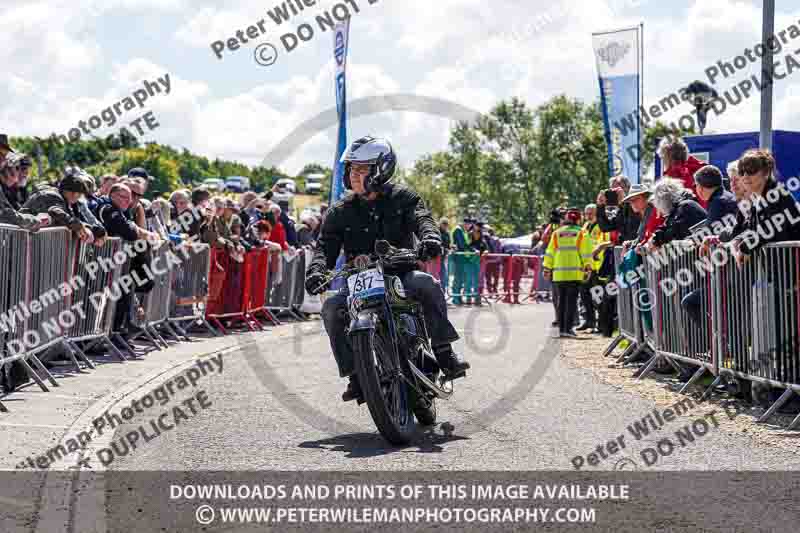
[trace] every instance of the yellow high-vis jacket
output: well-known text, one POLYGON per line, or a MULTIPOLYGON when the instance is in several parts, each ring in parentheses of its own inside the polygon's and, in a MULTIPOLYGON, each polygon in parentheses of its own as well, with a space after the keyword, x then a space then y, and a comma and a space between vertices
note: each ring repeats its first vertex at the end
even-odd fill
POLYGON ((592 248, 590 238, 586 236, 581 228, 576 225, 565 225, 554 231, 546 251, 543 264, 544 268, 552 271, 552 282, 584 281, 584 266, 592 263, 592 248))
MULTIPOLYGON (((600 229, 599 224, 595 222, 596 223, 585 223, 583 232, 589 237, 591 244, 591 249, 594 250, 600 243, 610 242, 610 232, 604 232, 600 229)), ((598 273, 603 263, 604 257, 606 252, 604 251, 598 254, 598 259, 593 261, 593 270, 598 273)))

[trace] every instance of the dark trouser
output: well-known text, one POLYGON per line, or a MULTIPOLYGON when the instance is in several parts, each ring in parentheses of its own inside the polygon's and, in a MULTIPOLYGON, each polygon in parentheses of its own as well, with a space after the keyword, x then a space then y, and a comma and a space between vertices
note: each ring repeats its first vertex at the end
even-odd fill
POLYGON ((587 327, 595 327, 596 323, 596 311, 599 306, 594 303, 591 292, 591 288, 598 285, 597 276, 596 274, 592 274, 591 278, 580 286, 580 297, 585 313, 583 319, 587 327))
POLYGON ((688 293, 681 301, 681 306, 689 318, 698 326, 702 326, 703 322, 702 312, 701 308, 703 295, 702 289, 697 289, 688 293))
POLYGON ((577 313, 577 305, 579 290, 581 283, 576 281, 570 281, 568 282, 556 282, 555 284, 559 302, 558 307, 558 319, 560 332, 566 332, 571 330, 574 325, 577 313))
POLYGON ((560 317, 559 306, 559 297, 560 297, 558 288, 555 282, 553 281, 551 291, 553 304, 555 312, 556 321, 558 322, 560 317))
POLYGON ((122 291, 123 293, 116 304, 115 314, 112 331, 116 332, 127 331, 127 330, 132 322, 133 304, 133 293, 130 291, 122 291))
MULTIPOLYGON (((445 296, 440 284, 432 275, 419 271, 412 271, 402 276, 401 280, 407 295, 421 304, 433 347, 446 345, 459 339, 459 335, 448 320, 445 296)), ((322 309, 322 318, 341 377, 350 376, 354 371, 354 355, 345 328, 349 324, 350 316, 346 308, 347 290, 345 286, 340 292, 326 299, 322 309)))
POLYGON ((604 294, 599 307, 598 320, 598 328, 603 336, 611 338, 615 329, 616 307, 616 296, 611 296, 607 294, 604 294))

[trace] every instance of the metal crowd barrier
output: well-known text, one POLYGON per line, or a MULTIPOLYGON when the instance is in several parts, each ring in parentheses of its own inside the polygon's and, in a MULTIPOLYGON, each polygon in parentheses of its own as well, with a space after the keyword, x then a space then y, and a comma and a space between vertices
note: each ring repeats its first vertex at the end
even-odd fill
MULTIPOLYGON (((619 287, 617 302, 621 333, 614 343, 623 338, 650 346, 654 354, 639 375, 640 380, 662 359, 679 369, 681 363, 697 366, 697 370, 683 388, 682 393, 708 371, 717 377, 703 395, 709 394, 725 375, 785 390, 759 419, 760 423, 766 421, 795 394, 800 394, 800 241, 769 244, 753 254, 745 264, 737 267, 729 245, 712 248, 710 255, 702 256, 690 241, 675 241, 673 253, 668 252, 659 259, 648 256, 644 257, 645 287, 619 287), (640 307, 648 299, 637 299, 635 291, 647 289, 653 329, 645 327, 640 307), (680 302, 691 292, 699 303, 699 321, 693 320, 680 302)), ((789 425, 790 430, 800 424, 800 414, 789 425)), ((621 259, 621 247, 614 250, 618 266, 621 259)))
MULTIPOLYGON (((628 346, 617 360, 621 361, 633 359, 639 352, 645 348, 645 342, 643 336, 641 318, 639 308, 634 302, 634 296, 641 288, 639 282, 631 283, 620 275, 616 280, 617 287, 616 302, 619 334, 605 350, 603 356, 607 356, 624 340, 628 342, 628 346)), ((613 250, 615 265, 620 266, 624 260, 623 247, 617 245, 613 250)))
MULTIPOLYGON (((10 380, 12 365, 17 362, 23 366, 26 372, 44 392, 50 390, 29 364, 30 360, 54 387, 59 385, 38 357, 38 351, 31 351, 24 349, 24 345, 27 322, 26 314, 21 308, 23 303, 27 303, 30 296, 29 253, 29 233, 15 226, 0 225, 0 311, 2 315, 0 322, 0 335, 2 335, 0 358, 0 371, 10 380)), ((7 408, 0 401, 0 411, 6 412, 7 408)))
POLYGON ((185 337, 192 324, 202 325, 213 335, 218 335, 217 331, 210 325, 205 316, 209 292, 209 273, 211 257, 211 249, 209 245, 204 243, 188 243, 183 244, 186 255, 181 257, 183 267, 173 270, 172 277, 172 297, 170 305, 169 321, 180 334, 185 337), (187 321, 191 324, 183 326, 187 321))
MULTIPOLYGON (((169 241, 160 241, 158 245, 150 244, 151 258, 148 275, 153 282, 153 286, 151 290, 139 297, 140 304, 144 309, 144 316, 139 325, 142 329, 142 333, 159 349, 159 342, 165 349, 169 346, 161 332, 165 331, 177 340, 181 340, 170 322, 170 308, 172 301, 172 265, 182 262, 173 252, 169 241)), ((136 336, 130 340, 135 340, 136 336)), ((137 296, 141 293, 135 293, 137 296)))
POLYGON ((246 254, 244 269, 244 278, 245 284, 243 288, 244 299, 242 303, 245 316, 260 329, 263 329, 261 323, 258 319, 259 315, 274 325, 280 324, 266 306, 266 290, 270 274, 270 266, 271 252, 265 248, 252 250, 246 254))
POLYGON ((279 318, 283 313, 298 320, 306 320, 298 309, 302 305, 304 294, 305 267, 306 263, 304 253, 289 254, 284 251, 279 260, 280 281, 268 283, 266 289, 268 291, 265 300, 265 307, 270 311, 274 312, 279 318))
POLYGON ((707 371, 718 375, 712 339, 711 299, 713 268, 708 271, 697 268, 703 262, 694 243, 690 241, 673 241, 659 251, 664 261, 648 254, 644 259, 645 269, 648 273, 648 291, 653 322, 655 355, 646 366, 638 378, 643 379, 657 363, 660 358, 664 358, 679 370, 681 362, 698 367, 691 379, 685 384, 682 390, 686 390, 707 371), (695 294, 700 303, 698 323, 692 320, 682 306, 682 301, 688 294, 695 294))
POLYGON ((124 265, 115 265, 113 257, 118 253, 124 253, 122 241, 118 238, 108 238, 102 247, 76 241, 71 248, 73 252, 68 268, 73 274, 76 286, 71 298, 72 306, 79 309, 79 318, 67 334, 73 348, 82 353, 78 343, 87 343, 87 350, 101 343, 108 347, 110 352, 122 360, 127 360, 110 339, 117 300, 110 297, 109 292, 114 280, 119 279, 124 265), (101 265, 113 265, 100 268, 101 265))
MULTIPOLYGON (((749 357, 745 362, 747 379, 782 389, 785 391, 762 416, 758 421, 766 421, 795 394, 800 394, 800 242, 785 242, 766 245, 755 254, 755 278, 750 286, 753 324, 749 350, 749 357)), ((743 339, 739 338, 733 352, 746 350, 743 339)), ((788 427, 792 429, 800 424, 799 414, 788 427)), ((732 371, 725 367, 724 372, 732 371)))
POLYGON ((90 368, 94 368, 93 364, 80 350, 74 350, 68 339, 69 330, 75 325, 76 313, 70 310, 71 288, 65 290, 72 276, 72 234, 67 228, 46 228, 28 235, 27 264, 27 292, 25 300, 20 303, 31 311, 27 319, 22 341, 28 354, 43 353, 40 358, 44 363, 55 352, 54 348, 60 347, 74 362, 76 369, 80 370, 79 358, 90 368))

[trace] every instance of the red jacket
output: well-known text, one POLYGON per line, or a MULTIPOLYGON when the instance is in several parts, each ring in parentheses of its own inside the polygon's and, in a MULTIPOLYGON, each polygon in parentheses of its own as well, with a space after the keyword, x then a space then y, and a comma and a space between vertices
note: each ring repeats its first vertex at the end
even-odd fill
POLYGON ((286 231, 281 222, 277 222, 273 227, 273 228, 268 239, 270 241, 279 244, 284 251, 288 251, 288 244, 286 236, 286 231))
POLYGON ((647 242, 655 231, 662 225, 664 221, 663 217, 659 215, 658 210, 654 207, 652 207, 650 214, 645 224, 645 228, 644 233, 642 237, 641 242, 647 242))
POLYGON ((707 164, 702 162, 690 155, 686 162, 674 162, 662 175, 674 178, 681 180, 686 188, 691 190, 700 205, 705 208, 707 207, 706 203, 697 195, 694 177, 695 172, 707 164))

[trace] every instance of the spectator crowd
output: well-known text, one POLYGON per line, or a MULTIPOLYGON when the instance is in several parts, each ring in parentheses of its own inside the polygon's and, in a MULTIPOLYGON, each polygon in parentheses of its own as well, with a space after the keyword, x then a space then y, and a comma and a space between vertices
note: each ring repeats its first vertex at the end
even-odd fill
MULTIPOLYGON (((305 211, 297 222, 291 218, 287 201, 273 202, 274 189, 263 194, 244 192, 238 201, 213 194, 206 188, 183 189, 174 191, 167 197, 149 201, 144 197, 153 179, 144 168, 131 168, 122 176, 107 174, 97 179, 76 166, 66 167, 57 182, 32 186, 28 182, 33 161, 28 155, 15 151, 9 144, 8 135, 0 135, 0 223, 16 226, 34 232, 46 227, 67 227, 79 241, 101 247, 110 236, 126 242, 146 242, 147 246, 138 246, 129 268, 140 273, 139 279, 147 279, 145 273, 152 258, 152 248, 167 240, 177 246, 191 242, 205 243, 214 248, 224 249, 234 261, 243 262, 245 253, 255 248, 265 248, 275 254, 286 253, 292 254, 304 247, 313 247, 320 230, 326 206, 322 205, 321 216, 305 211)), ((142 330, 134 324, 133 316, 143 311, 136 308, 134 295, 126 292, 119 301, 113 329, 124 339, 139 335, 142 330)), ((12 390, 15 384, 28 379, 24 371, 15 365, 1 365, 0 376, 4 390, 12 390)), ((152 281, 136 288, 136 292, 146 293, 152 289, 152 281)))

